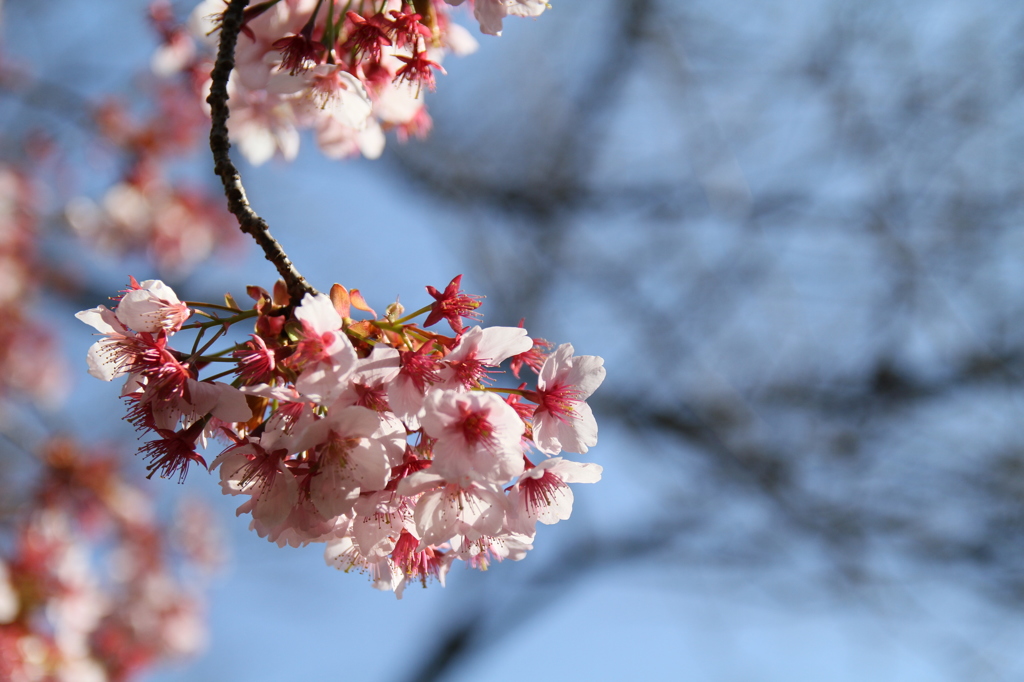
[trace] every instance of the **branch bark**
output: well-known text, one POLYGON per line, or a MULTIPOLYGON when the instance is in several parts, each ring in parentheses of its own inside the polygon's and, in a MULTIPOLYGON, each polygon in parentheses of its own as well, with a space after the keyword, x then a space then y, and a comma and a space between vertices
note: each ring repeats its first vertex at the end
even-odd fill
POLYGON ((256 213, 249 204, 239 172, 231 160, 227 123, 229 116, 227 83, 231 72, 234 67, 234 56, 238 35, 242 26, 244 11, 250 0, 232 0, 222 16, 218 54, 211 76, 212 80, 211 92, 207 99, 211 107, 212 123, 210 137, 210 145, 214 160, 214 171, 221 178, 230 211, 237 219, 242 232, 251 236, 263 250, 267 260, 274 264, 285 283, 293 302, 296 306, 305 294, 318 293, 296 269, 279 243, 271 234, 267 222, 256 213))

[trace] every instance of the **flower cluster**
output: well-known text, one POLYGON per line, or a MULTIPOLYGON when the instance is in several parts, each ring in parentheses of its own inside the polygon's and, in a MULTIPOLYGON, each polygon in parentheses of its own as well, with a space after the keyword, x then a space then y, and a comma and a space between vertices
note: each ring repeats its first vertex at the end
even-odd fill
MULTIPOLYGON (((230 81, 231 139, 252 164, 262 164, 277 153, 290 161, 298 154, 300 129, 314 129, 318 147, 332 159, 359 154, 374 159, 382 153, 386 130, 395 130, 401 139, 428 132, 432 124, 424 106, 423 92, 435 88, 436 75, 445 73, 441 64, 448 51, 460 56, 475 51, 477 43, 470 33, 450 19, 448 6, 461 4, 462 0, 354 0, 267 0, 248 6, 235 55, 235 69, 230 81)), ((208 63, 183 31, 165 27, 161 32, 164 40, 152 63, 162 74, 177 70, 192 74, 210 74, 208 63)), ((538 16, 547 6, 543 0, 476 0, 473 6, 482 31, 500 36, 504 16, 538 16)), ((225 5, 223 0, 203 0, 192 14, 189 27, 194 38, 212 45, 225 5)), ((209 80, 199 79, 200 92, 209 88, 209 80)))
POLYGON ((177 570, 187 565, 205 570, 216 566, 216 539, 209 534, 210 518, 196 519, 202 508, 191 505, 189 522, 176 531, 156 524, 148 495, 125 482, 118 473, 117 457, 107 453, 85 453, 67 440, 54 440, 42 450, 43 474, 39 488, 25 504, 13 529, 13 540, 0 557, 0 679, 13 682, 72 680, 79 682, 114 682, 134 679, 158 662, 195 653, 204 640, 199 594, 177 578, 177 570), (172 555, 167 539, 176 535, 183 541, 172 555))
POLYGON ((152 474, 183 479, 190 467, 207 465, 200 451, 206 438, 216 434, 228 439, 228 445, 210 465, 219 472, 223 493, 245 499, 237 512, 251 514, 253 530, 281 546, 324 542, 327 562, 339 568, 368 571, 376 587, 401 593, 409 581, 442 580, 456 558, 483 570, 493 561, 522 558, 532 546, 537 522, 548 525, 569 517, 574 497, 568 483, 597 482, 602 471, 598 465, 571 461, 563 453, 586 453, 597 441, 597 424, 586 401, 606 374, 600 357, 575 355, 569 343, 555 348, 520 327, 466 327, 479 318, 480 299, 460 291, 461 275, 443 290, 427 287, 434 302, 409 315, 395 302, 379 317, 358 292, 335 284, 330 293, 290 300, 282 284, 270 292, 250 286, 253 307, 243 310, 228 296, 224 305, 183 302, 161 281, 132 282, 112 311, 102 306, 77 315, 103 335, 89 352, 90 373, 107 381, 124 375, 129 420, 153 438, 142 447, 152 474), (229 327, 245 320, 255 321, 250 339, 213 351, 229 327), (516 381, 525 366, 537 373, 536 386, 503 387, 500 383, 506 361, 516 381), (188 353, 172 348, 181 333, 196 333, 188 353), (452 335, 429 329, 444 321, 452 335), (222 371, 200 379, 208 366, 222 371), (189 324, 193 313, 207 319, 189 324))

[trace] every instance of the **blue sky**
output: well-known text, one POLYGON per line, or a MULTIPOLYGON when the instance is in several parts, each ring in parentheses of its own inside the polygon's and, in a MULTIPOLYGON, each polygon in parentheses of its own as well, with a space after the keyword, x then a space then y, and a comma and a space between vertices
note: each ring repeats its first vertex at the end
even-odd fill
MULTIPOLYGON (((320 547, 281 550, 255 536, 211 480, 196 472, 184 486, 149 482, 168 498, 197 494, 218 509, 230 547, 231 563, 210 587, 210 647, 187 666, 156 672, 151 681, 401 679, 466 605, 486 601, 498 615, 481 627, 494 641, 457 668, 450 680, 543 678, 588 679, 903 681, 1017 679, 1024 671, 1020 614, 979 597, 973 586, 910 567, 885 546, 875 557, 886 580, 867 585, 829 585, 827 562, 811 544, 779 544, 780 560, 759 569, 705 561, 694 547, 598 569, 552 594, 530 582, 533 568, 575 540, 613 528, 643 528, 661 507, 665 474, 658 463, 635 455, 653 444, 610 424, 602 426, 601 443, 586 456, 606 468, 602 483, 579 487, 573 519, 540 531, 535 550, 522 564, 506 563, 482 575, 454 568, 447 588, 410 589, 403 600, 372 590, 364 576, 342 574, 324 565, 320 547), (528 616, 506 632, 504 614, 523 612, 528 616)), ((783 67, 800 42, 835 21, 843 3, 773 4, 677 3, 680 26, 699 34, 687 21, 735 27, 730 45, 691 45, 681 61, 691 71, 630 76, 591 170, 596 183, 663 181, 704 193, 712 217, 687 217, 686 232, 668 233, 661 245, 665 267, 709 271, 737 256, 764 258, 766 278, 706 339, 686 340, 696 362, 652 369, 636 359, 658 338, 637 338, 613 324, 615 304, 573 278, 570 263, 535 319, 545 337, 609 359, 608 391, 650 378, 719 390, 747 390, 814 366, 861 368, 886 341, 870 308, 880 294, 876 255, 865 235, 843 227, 845 202, 891 180, 836 151, 823 97, 797 87, 772 91, 763 71, 783 67), (747 234, 727 214, 764 196, 814 184, 815 202, 747 234), (664 78, 694 78, 701 82, 699 97, 667 98, 664 78)), ((461 272, 465 290, 483 294, 492 272, 474 258, 474 239, 507 239, 510 222, 483 210, 464 211, 398 178, 392 138, 382 161, 329 162, 306 137, 298 161, 242 169, 249 195, 305 276, 323 290, 335 281, 359 289, 377 310, 398 296, 413 309, 425 301, 424 284, 440 287, 461 272)), ((540 125, 516 138, 489 137, 495 114, 486 110, 509 90, 544 93, 554 120, 575 86, 573 60, 585 60, 608 27, 609 4, 564 0, 535 22, 510 20, 502 39, 481 38, 480 54, 449 63, 432 102, 440 143, 473 148, 481 172, 510 178, 541 164, 548 139, 540 125)), ((45 17, 40 9, 8 3, 9 25, 31 27, 6 39, 51 76, 74 82, 86 73, 89 91, 124 90, 128 73, 150 50, 138 7, 95 3, 45 17), (40 50, 42 36, 60 35, 59 50, 40 50)), ((954 268, 929 272, 924 297, 937 312, 912 323, 899 353, 909 363, 941 374, 944 359, 977 342, 998 306, 979 307, 977 300, 1009 298, 1019 281, 1020 226, 1003 232, 986 269, 961 287, 954 268)), ((1002 44, 1006 30, 997 17, 1008 4, 947 2, 876 10, 899 24, 886 49, 860 51, 849 78, 864 82, 867 108, 904 92, 899 73, 879 57, 894 54, 936 68, 954 60, 961 33, 1002 44)), ((908 415, 899 433, 880 434, 877 447, 893 454, 888 477, 864 494, 878 495, 926 470, 943 444, 984 438, 1014 442, 1021 400, 1013 389, 1005 394, 972 394, 908 415)), ((1018 181, 998 142, 1020 136, 1019 97, 992 115, 988 135, 969 137, 935 161, 963 168, 963 182, 1003 187, 1018 181)), ((579 215, 571 244, 584 257, 613 263, 620 253, 652 248, 627 215, 579 215)), ((83 369, 70 399, 69 423, 99 438, 132 436, 130 427, 109 417, 120 409, 116 387, 88 380, 83 369)), ((202 269, 193 282, 204 292, 243 294, 245 284, 271 285, 274 271, 251 249, 202 269)), ((81 265, 116 289, 129 274, 148 278, 143 261, 121 264, 100 258, 81 265)), ((662 286, 670 275, 653 266, 631 273, 651 302, 670 303, 678 293, 662 286)), ((766 515, 759 506, 723 501, 723 528, 760 527, 766 515)), ((60 327, 72 359, 82 358, 92 340, 87 330, 70 318, 60 327)), ((963 520, 953 500, 929 513, 952 526, 963 520)), ((796 444, 819 425, 785 425, 796 444)), ((900 137, 910 149, 930 143, 912 128, 900 137)), ((676 64, 667 53, 652 51, 649 65, 676 64)), ((1004 62, 981 47, 980 65, 1004 62)), ((198 159, 196 178, 210 173, 198 159)), ((403 152, 416 159, 425 147, 403 152)))

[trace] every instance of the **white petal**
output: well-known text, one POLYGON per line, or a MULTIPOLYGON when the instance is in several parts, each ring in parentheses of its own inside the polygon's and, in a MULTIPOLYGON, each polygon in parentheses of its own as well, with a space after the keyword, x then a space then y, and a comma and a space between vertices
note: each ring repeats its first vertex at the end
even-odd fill
POLYGON ((123 331, 123 327, 116 319, 113 312, 101 305, 96 308, 82 311, 76 313, 75 317, 81 321, 91 326, 99 332, 105 334, 109 334, 123 331))
POLYGON ((307 323, 319 334, 340 329, 342 325, 342 318, 327 295, 320 293, 315 295, 306 294, 295 312, 295 317, 302 321, 307 323))
POLYGON ((290 514, 298 499, 298 485, 296 479, 282 463, 277 473, 271 480, 268 489, 265 484, 260 494, 252 513, 254 519, 268 526, 277 526, 284 522, 290 514))
POLYGON ((123 374, 122 370, 117 369, 115 365, 109 360, 109 347, 116 342, 104 339, 93 344, 88 351, 86 360, 89 374, 104 381, 110 381, 114 378, 123 374))
POLYGON ((574 386, 580 399, 586 399, 600 386, 606 375, 606 371, 603 365, 603 359, 598 356, 577 356, 572 358, 572 365, 565 377, 565 383, 574 386))
POLYGON ((555 458, 559 460, 550 467, 551 472, 567 483, 595 483, 601 480, 603 469, 600 465, 592 463, 581 463, 559 458, 555 458))
POLYGON ((459 504, 458 495, 451 495, 443 488, 425 493, 418 502, 414 514, 417 532, 421 540, 421 547, 434 544, 440 544, 446 541, 454 535, 459 519, 459 504))
POLYGON ((558 382, 560 378, 567 374, 571 366, 571 361, 574 350, 571 344, 566 343, 561 345, 545 360, 538 377, 538 390, 544 390, 551 387, 558 382))

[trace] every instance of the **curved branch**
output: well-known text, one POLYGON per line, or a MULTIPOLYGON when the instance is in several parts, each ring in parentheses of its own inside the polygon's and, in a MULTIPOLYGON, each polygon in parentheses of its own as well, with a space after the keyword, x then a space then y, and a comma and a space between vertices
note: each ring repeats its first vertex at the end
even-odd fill
POLYGON ((306 294, 318 293, 296 269, 279 243, 270 233, 268 224, 250 206, 238 171, 230 159, 227 123, 229 116, 227 83, 231 72, 234 67, 234 56, 238 35, 243 23, 244 12, 249 0, 232 0, 222 16, 218 54, 211 76, 212 80, 211 92, 207 99, 211 107, 212 123, 210 137, 210 146, 213 154, 216 174, 221 178, 230 211, 237 219, 242 232, 251 235, 263 251, 267 260, 274 264, 286 284, 294 305, 306 294))

